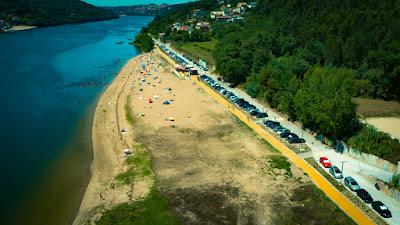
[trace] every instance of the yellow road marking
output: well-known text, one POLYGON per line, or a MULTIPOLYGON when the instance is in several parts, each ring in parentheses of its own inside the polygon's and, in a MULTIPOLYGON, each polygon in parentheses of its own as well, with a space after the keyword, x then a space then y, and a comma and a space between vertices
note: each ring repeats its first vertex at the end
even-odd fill
MULTIPOLYGON (((229 102, 204 83, 200 81, 198 76, 191 76, 192 80, 201 87, 219 103, 224 106, 236 116, 245 123, 284 155, 294 164, 305 172, 317 186, 337 205, 350 217, 358 224, 363 225, 372 225, 376 223, 366 215, 338 190, 322 175, 302 158, 292 151, 286 145, 270 134, 264 129, 258 125, 240 110, 236 108, 233 104, 229 102)), ((168 57, 169 61, 173 66, 175 62, 168 56, 159 49, 158 49, 164 57, 168 57)))

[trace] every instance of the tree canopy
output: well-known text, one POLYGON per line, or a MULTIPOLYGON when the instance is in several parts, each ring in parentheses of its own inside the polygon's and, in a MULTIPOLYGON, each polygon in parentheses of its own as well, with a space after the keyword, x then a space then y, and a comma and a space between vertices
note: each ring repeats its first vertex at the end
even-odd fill
POLYGON ((150 36, 146 33, 142 33, 144 32, 140 33, 136 36, 134 41, 133 44, 142 51, 145 52, 150 52, 154 47, 154 42, 150 36))

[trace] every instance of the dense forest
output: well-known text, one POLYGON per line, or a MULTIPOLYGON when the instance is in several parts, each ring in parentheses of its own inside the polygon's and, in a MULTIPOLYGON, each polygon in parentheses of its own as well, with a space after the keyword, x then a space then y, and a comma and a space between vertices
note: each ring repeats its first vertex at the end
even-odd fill
MULTIPOLYGON (((314 1, 292 0, 288 1, 276 0, 259 1, 258 7, 247 19, 244 24, 232 24, 219 31, 220 46, 216 50, 217 69, 225 73, 226 64, 231 58, 244 64, 244 73, 240 76, 231 78, 233 82, 243 82, 253 73, 258 73, 262 67, 268 65, 269 60, 279 57, 291 57, 296 60, 300 59, 311 65, 318 65, 340 67, 345 67, 353 70, 355 81, 355 95, 379 98, 400 100, 400 35, 400 22, 399 18, 400 2, 395 0, 382 1, 374 0, 366 1, 360 0, 346 1, 314 1)), ((283 82, 281 86, 286 86, 283 82)))
POLYGON ((0 0, 0 18, 14 25, 19 24, 39 26, 45 26, 92 21, 115 18, 118 16, 113 12, 105 9, 99 8, 81 1, 79 0, 0 0))
MULTIPOLYGON (((263 101, 287 115, 292 120, 298 120, 307 128, 332 140, 340 139, 348 140, 348 144, 363 151, 377 155, 393 162, 400 159, 400 146, 397 141, 392 141, 390 137, 379 133, 359 123, 356 114, 356 105, 353 101, 354 97, 378 98, 388 100, 400 100, 400 1, 396 0, 379 1, 375 0, 330 1, 322 0, 317 1, 297 0, 258 0, 256 6, 247 13, 244 20, 232 23, 212 21, 212 31, 207 33, 209 37, 199 41, 218 40, 212 52, 216 70, 226 81, 244 88, 248 94, 263 101), (396 143, 387 148, 375 143, 396 143), (369 139, 370 145, 361 146, 357 144, 369 139)), ((171 31, 171 25, 175 22, 187 21, 193 9, 198 8, 205 10, 220 10, 221 5, 212 0, 205 0, 191 4, 183 9, 167 15, 157 17, 143 32, 155 34, 164 33, 164 41, 181 42, 191 42, 193 34, 171 31)), ((207 17, 200 19, 211 21, 207 17)), ((237 1, 229 1, 234 5, 237 1)))

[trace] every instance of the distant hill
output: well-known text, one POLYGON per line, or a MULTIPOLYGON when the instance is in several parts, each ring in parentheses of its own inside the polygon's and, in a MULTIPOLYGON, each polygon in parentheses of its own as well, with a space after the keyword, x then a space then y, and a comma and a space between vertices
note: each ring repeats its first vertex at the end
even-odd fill
POLYGON ((46 26, 91 21, 95 21, 116 18, 118 17, 114 12, 88 4, 79 0, 0 0, 0 19, 3 20, 11 25, 16 25, 20 24, 36 26, 46 26))
POLYGON ((140 5, 130 6, 108 7, 104 7, 104 8, 112 11, 120 15, 126 15, 147 16, 151 16, 164 15, 166 14, 174 11, 181 8, 183 6, 187 5, 187 3, 182 3, 184 4, 175 4, 171 5, 167 4, 159 4, 161 5, 153 4, 140 5))

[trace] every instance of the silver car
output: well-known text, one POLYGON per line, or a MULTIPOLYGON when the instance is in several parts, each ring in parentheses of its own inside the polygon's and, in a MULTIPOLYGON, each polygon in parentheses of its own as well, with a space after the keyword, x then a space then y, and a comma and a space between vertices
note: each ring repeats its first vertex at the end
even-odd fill
POLYGON ((331 173, 334 178, 338 179, 342 179, 343 177, 342 173, 338 167, 334 166, 333 166, 329 168, 329 172, 331 173))
POLYGON ((353 191, 356 191, 360 189, 360 186, 359 185, 352 177, 348 176, 349 177, 345 177, 344 182, 345 186, 346 186, 353 191))

